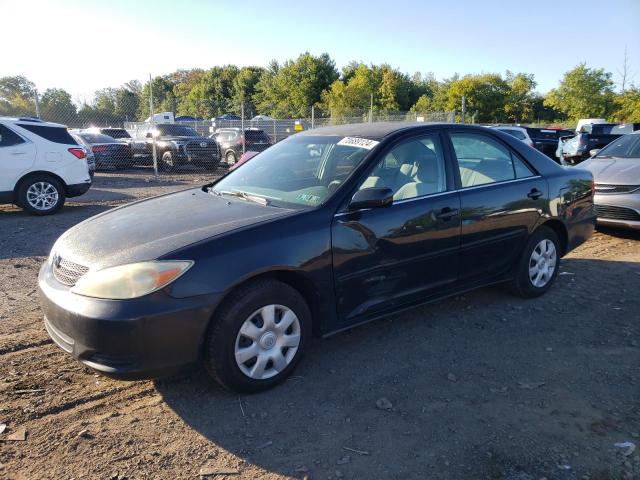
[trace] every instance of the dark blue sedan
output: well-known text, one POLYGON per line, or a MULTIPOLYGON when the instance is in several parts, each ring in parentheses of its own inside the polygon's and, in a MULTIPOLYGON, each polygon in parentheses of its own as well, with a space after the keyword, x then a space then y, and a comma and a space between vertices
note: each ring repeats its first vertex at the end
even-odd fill
POLYGON ((300 360, 312 335, 325 336, 397 311, 489 284, 508 283, 517 295, 534 298, 547 292, 558 274, 561 257, 588 239, 594 230, 593 180, 589 171, 565 168, 511 136, 485 127, 441 124, 374 123, 329 127, 303 132, 274 145, 216 182, 194 189, 148 199, 98 215, 67 231, 58 239, 39 275, 39 290, 49 334, 59 346, 95 370, 119 378, 146 378, 162 375, 201 360, 213 377, 226 387, 239 391, 259 391, 285 380, 300 360))

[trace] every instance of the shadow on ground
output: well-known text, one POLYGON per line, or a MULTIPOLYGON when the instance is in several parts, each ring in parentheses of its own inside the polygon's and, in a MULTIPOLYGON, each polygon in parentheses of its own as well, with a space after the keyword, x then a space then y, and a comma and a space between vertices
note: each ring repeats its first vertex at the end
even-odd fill
POLYGON ((323 340, 315 340, 294 376, 272 391, 241 397, 215 386, 201 369, 186 378, 156 381, 156 386, 168 405, 190 426, 214 444, 265 470, 301 478, 308 474, 313 478, 424 478, 505 478, 523 472, 529 478, 580 478, 577 472, 617 472, 612 444, 640 428, 637 406, 637 385, 625 376, 640 364, 640 349, 628 340, 638 338, 640 328, 628 313, 640 311, 640 300, 622 291, 637 291, 640 286, 640 263, 566 259, 561 267, 564 274, 544 297, 526 301, 511 296, 503 286, 488 288, 414 309, 323 340), (383 397, 391 403, 389 410, 375 405, 383 397), (595 277, 599 280, 597 293, 592 289, 595 277), (558 469, 563 464, 572 465, 568 470, 558 469), (626 290, 619 287, 624 277, 626 290), (578 341, 575 331, 582 330, 578 341))

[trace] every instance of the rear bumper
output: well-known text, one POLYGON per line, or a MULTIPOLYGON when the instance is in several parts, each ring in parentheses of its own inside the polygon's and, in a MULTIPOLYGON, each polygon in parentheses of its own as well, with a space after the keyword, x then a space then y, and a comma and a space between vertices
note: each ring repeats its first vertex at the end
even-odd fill
MULTIPOLYGON (((90 188, 92 183, 90 182, 84 182, 86 183, 67 185, 66 190, 66 197, 74 197, 82 195, 87 192, 90 188)), ((90 172, 90 177, 92 177, 92 172, 90 172)))
POLYGON ((44 324, 52 340, 61 348, 84 364, 108 376, 129 380, 158 377, 175 372, 197 361, 200 355, 205 332, 218 298, 209 295, 180 299, 174 298, 161 291, 136 299, 128 300, 108 300, 92 298, 74 294, 54 278, 50 266, 46 263, 40 270, 38 283, 39 297, 44 313, 44 324))

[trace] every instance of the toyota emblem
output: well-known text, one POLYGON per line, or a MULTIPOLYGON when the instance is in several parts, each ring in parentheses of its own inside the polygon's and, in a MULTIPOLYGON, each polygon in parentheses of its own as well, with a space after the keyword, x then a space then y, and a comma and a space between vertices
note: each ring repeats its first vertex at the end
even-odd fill
POLYGON ((205 142, 201 142, 200 145, 200 147, 205 148, 207 147, 207 143, 205 142))

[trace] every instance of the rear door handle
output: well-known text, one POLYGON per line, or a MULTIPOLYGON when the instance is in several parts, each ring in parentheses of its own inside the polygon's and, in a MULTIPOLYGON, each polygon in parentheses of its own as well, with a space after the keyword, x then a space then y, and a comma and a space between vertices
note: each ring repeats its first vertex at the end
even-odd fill
POLYGON ((528 197, 535 200, 541 197, 542 196, 542 192, 536 188, 534 188, 527 194, 527 198, 528 197))
POLYGON ((439 214, 435 214, 435 218, 441 220, 445 221, 449 221, 452 218, 459 215, 459 210, 457 209, 453 209, 449 207, 443 207, 439 214))
POLYGON ((15 151, 10 153, 12 154, 10 155, 24 155, 28 152, 24 151, 15 151))

